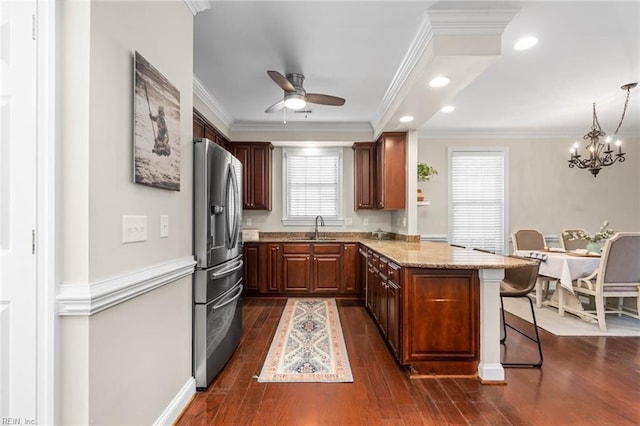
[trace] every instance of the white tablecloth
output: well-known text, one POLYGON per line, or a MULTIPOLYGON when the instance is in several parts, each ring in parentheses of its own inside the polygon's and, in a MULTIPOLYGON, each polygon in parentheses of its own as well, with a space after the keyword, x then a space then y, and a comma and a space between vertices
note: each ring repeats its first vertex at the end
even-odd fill
POLYGON ((563 253, 542 251, 518 250, 513 254, 523 257, 537 257, 538 259, 545 258, 540 264, 539 274, 549 277, 558 279, 563 287, 573 294, 572 283, 576 279, 588 276, 598 268, 600 261, 600 257, 573 256, 563 253))

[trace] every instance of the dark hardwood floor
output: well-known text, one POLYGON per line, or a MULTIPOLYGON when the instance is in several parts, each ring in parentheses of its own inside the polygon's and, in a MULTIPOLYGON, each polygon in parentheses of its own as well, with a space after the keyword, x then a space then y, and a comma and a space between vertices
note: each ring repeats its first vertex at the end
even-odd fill
MULTIPOLYGON (((239 347, 223 371, 205 392, 197 393, 177 423, 183 425, 403 425, 437 424, 518 425, 640 425, 640 338, 558 337, 541 330, 544 358, 543 369, 510 368, 506 370, 507 385, 482 385, 472 379, 409 379, 390 354, 366 310, 356 302, 338 301, 339 313, 354 379, 354 383, 278 383, 260 384, 255 378, 260 372, 285 303, 285 299, 244 299, 244 333, 239 347)), ((512 331, 508 337, 505 355, 511 360, 534 360, 537 355, 534 344, 512 331)), ((528 323, 508 314, 509 323, 526 327, 528 323)))

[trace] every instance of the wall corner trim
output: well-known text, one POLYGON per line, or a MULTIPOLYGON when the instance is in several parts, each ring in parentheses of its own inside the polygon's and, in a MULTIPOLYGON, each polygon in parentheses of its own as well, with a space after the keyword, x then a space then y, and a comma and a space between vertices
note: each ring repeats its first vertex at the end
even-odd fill
POLYGON ((153 424, 154 426, 169 425, 173 425, 178 418, 180 416, 191 400, 196 391, 195 379, 191 376, 182 388, 153 424))
POLYGON ((206 0, 184 0, 187 6, 193 15, 195 16, 197 13, 202 12, 210 8, 211 8, 211 6, 210 1, 206 0))
POLYGON ((59 315, 89 316, 172 282, 192 274, 196 263, 192 255, 187 257, 171 260, 164 263, 115 276, 92 283, 64 283, 60 285, 57 298, 59 315))

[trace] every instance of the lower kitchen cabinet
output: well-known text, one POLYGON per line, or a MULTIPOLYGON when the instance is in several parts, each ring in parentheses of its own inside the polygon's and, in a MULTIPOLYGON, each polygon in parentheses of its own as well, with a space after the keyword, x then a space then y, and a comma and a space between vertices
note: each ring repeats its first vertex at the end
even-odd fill
POLYGON ((315 243, 287 243, 246 242, 244 250, 245 264, 245 291, 249 296, 268 295, 302 295, 342 296, 359 299, 361 290, 359 272, 358 243, 319 242, 315 243))
POLYGON ((478 270, 456 270, 405 268, 402 286, 402 335, 401 362, 412 366, 414 372, 421 374, 465 374, 474 375, 477 371, 480 340, 479 332, 480 292, 478 270))
POLYGON ((286 243, 282 245, 283 249, 282 260, 282 291, 286 293, 308 293, 311 289, 311 244, 290 244, 286 243))
POLYGON ((340 284, 342 280, 342 266, 343 262, 342 255, 342 244, 334 243, 327 244, 313 244, 313 284, 312 293, 338 293, 340 289, 340 284))
POLYGON ((259 292, 260 276, 259 255, 260 245, 255 243, 244 243, 244 254, 243 258, 244 262, 244 277, 243 284, 247 292, 259 292))
POLYGON ((359 263, 360 257, 358 253, 359 244, 355 243, 344 243, 342 253, 342 288, 340 289, 340 293, 345 294, 350 294, 359 295, 361 291, 359 271, 360 273, 360 267, 359 263))

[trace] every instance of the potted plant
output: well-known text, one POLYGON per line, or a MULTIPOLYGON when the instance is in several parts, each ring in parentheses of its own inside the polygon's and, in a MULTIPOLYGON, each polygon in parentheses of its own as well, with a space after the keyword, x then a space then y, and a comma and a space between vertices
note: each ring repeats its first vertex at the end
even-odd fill
MULTIPOLYGON (((438 173, 437 169, 423 162, 417 162, 417 174, 419 182, 424 181, 428 181, 433 176, 437 175, 438 173)), ((424 201, 424 195, 421 189, 417 189, 417 201, 424 201)))
POLYGON ((430 180, 431 177, 437 175, 438 173, 437 169, 427 164, 422 162, 418 162, 417 166, 418 168, 417 169, 418 181, 426 181, 430 180))

